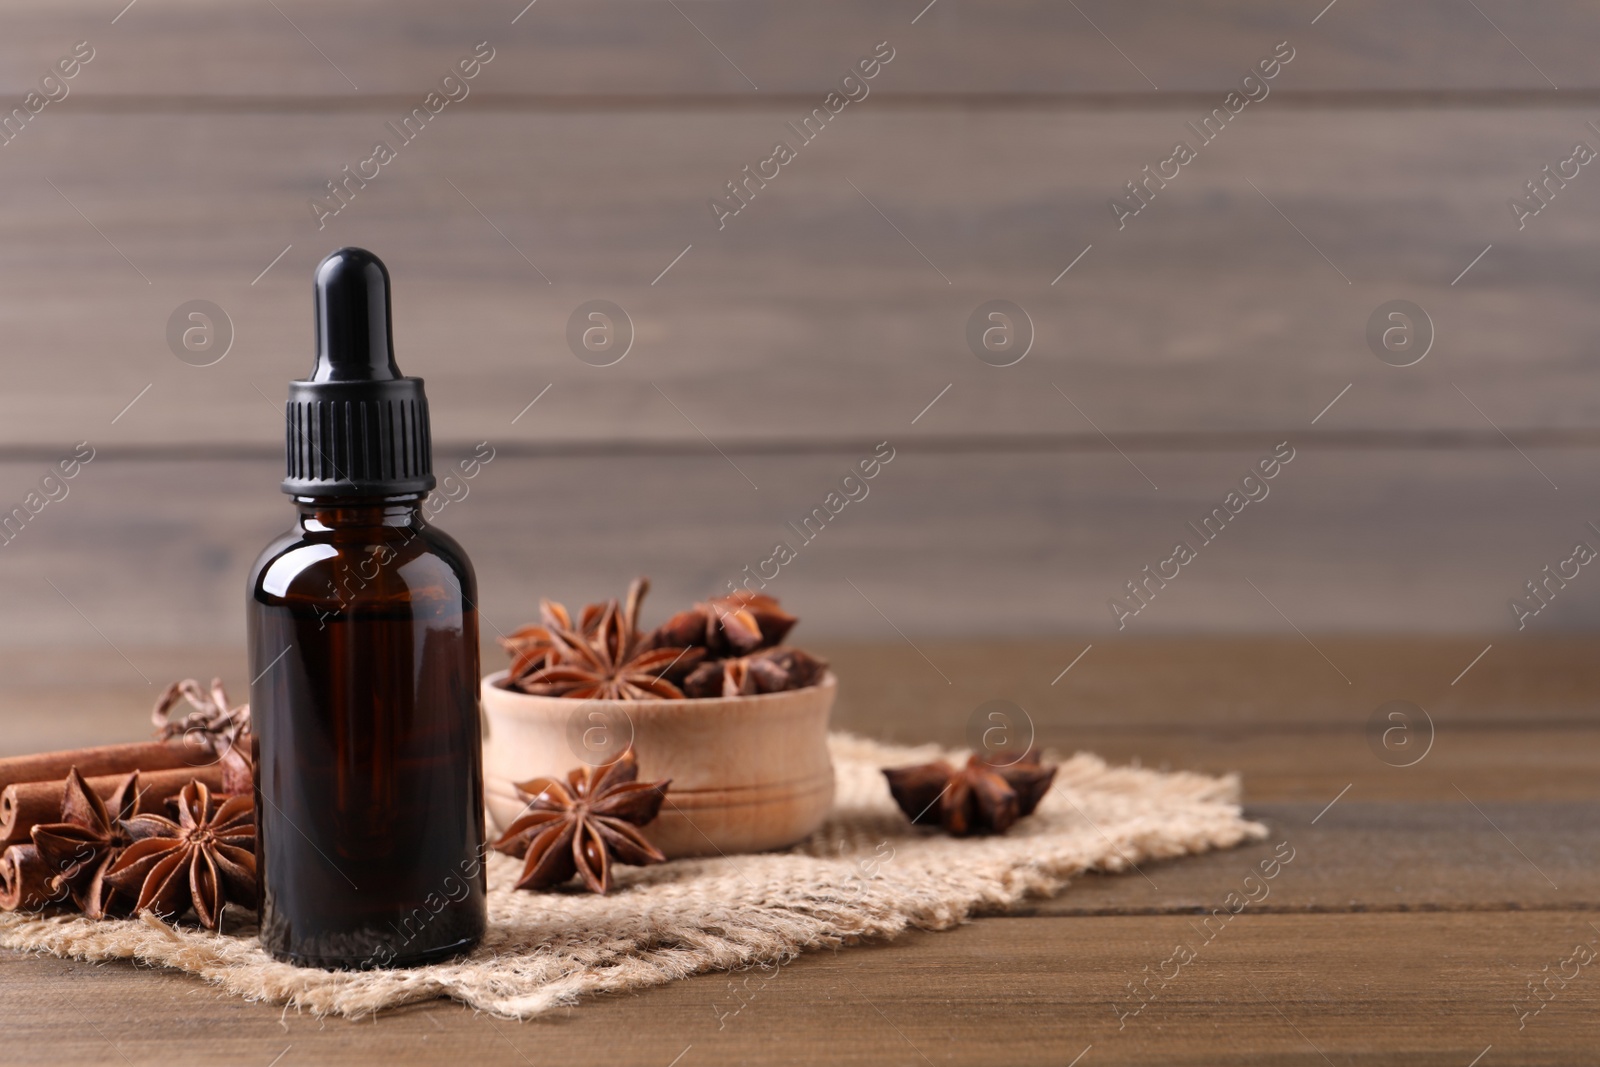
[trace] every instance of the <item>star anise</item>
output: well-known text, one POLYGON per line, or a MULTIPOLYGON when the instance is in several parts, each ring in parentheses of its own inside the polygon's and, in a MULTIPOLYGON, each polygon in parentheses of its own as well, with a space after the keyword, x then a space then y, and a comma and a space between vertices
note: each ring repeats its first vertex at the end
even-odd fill
POLYGON ((515 680, 516 689, 533 694, 586 699, 682 699, 683 691, 673 682, 694 667, 704 655, 703 649, 678 647, 650 647, 637 628, 638 610, 650 583, 641 577, 632 583, 624 607, 613 600, 604 605, 592 633, 560 625, 547 627, 551 645, 544 666, 515 680))
POLYGON ((257 901, 254 806, 252 795, 214 796, 203 782, 191 782, 177 797, 178 822, 157 814, 138 814, 121 824, 134 839, 109 868, 104 878, 117 890, 134 895, 136 911, 149 910, 166 919, 176 919, 192 907, 203 928, 216 930, 228 902, 254 909, 257 901))
POLYGON ((94 792, 74 766, 67 777, 60 823, 36 824, 31 831, 33 843, 52 874, 48 886, 54 899, 62 899, 69 893, 79 909, 91 919, 127 912, 133 900, 107 883, 106 872, 133 839, 121 821, 137 816, 140 806, 139 774, 135 771, 121 779, 108 802, 94 792))
POLYGON ((561 603, 542 598, 540 602, 541 623, 522 626, 510 634, 499 638, 499 642, 513 659, 508 672, 508 683, 516 686, 529 675, 552 663, 560 648, 556 632, 562 630, 574 631, 591 638, 597 629, 605 604, 587 604, 581 614, 578 625, 574 626, 568 610, 561 603))
POLYGON ((682 687, 687 696, 696 698, 747 695, 803 688, 817 684, 827 670, 828 663, 798 649, 779 647, 764 650, 750 655, 703 663, 689 674, 682 687))
POLYGON ((671 780, 639 783, 637 761, 631 748, 604 765, 580 767, 569 772, 566 781, 545 777, 518 783, 516 787, 528 804, 524 814, 515 820, 493 846, 499 851, 526 859, 516 887, 520 889, 543 889, 565 883, 576 873, 591 892, 605 894, 612 886, 612 863, 641 866, 664 862, 666 858, 637 829, 657 817, 671 780))
POLYGON ((959 771, 945 761, 883 770, 895 801, 912 822, 919 825, 938 825, 954 837, 1006 832, 1018 819, 1032 813, 1052 784, 1057 767, 1041 765, 1039 755, 1031 750, 1019 757, 1012 753, 993 753, 987 760, 974 754, 959 771))
POLYGON ((672 617, 652 634, 649 640, 652 645, 705 647, 710 657, 740 656, 779 644, 798 620, 780 608, 775 598, 746 590, 739 590, 729 595, 710 599, 672 617))

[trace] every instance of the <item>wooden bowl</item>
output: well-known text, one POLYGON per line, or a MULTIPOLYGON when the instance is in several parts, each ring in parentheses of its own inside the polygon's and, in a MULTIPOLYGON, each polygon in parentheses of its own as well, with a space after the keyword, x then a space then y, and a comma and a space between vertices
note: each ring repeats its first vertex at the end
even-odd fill
POLYGON ((500 671, 483 679, 485 793, 491 821, 500 832, 525 808, 512 783, 540 776, 562 777, 582 763, 599 764, 616 757, 632 743, 639 763, 639 780, 672 779, 666 806, 642 832, 670 858, 768 850, 795 844, 820 827, 832 803, 835 779, 826 741, 829 717, 836 693, 836 680, 830 671, 816 687, 741 697, 641 701, 583 700, 529 695, 502 687, 507 672, 500 671))

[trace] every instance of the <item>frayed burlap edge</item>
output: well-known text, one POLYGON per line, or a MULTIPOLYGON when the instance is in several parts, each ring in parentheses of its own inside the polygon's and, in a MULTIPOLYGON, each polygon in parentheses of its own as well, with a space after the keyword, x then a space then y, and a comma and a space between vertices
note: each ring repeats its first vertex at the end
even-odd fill
POLYGON ((976 914, 1005 910, 1029 898, 1053 895, 1084 870, 1120 871, 1146 861, 1195 854, 1265 837, 1265 827, 1241 817, 1238 778, 1111 766, 1082 752, 1061 765, 1055 785, 1036 813, 1003 837, 955 840, 911 827, 893 805, 879 768, 943 756, 933 747, 910 749, 835 734, 830 740, 838 778, 837 802, 827 824, 803 844, 785 852, 680 861, 645 869, 624 868, 617 890, 603 898, 572 890, 534 894, 511 889, 519 864, 503 856, 490 857, 490 932, 475 953, 457 960, 414 969, 349 973, 303 969, 273 960, 261 950, 250 925, 216 935, 147 918, 96 922, 73 916, 0 915, 0 946, 91 960, 129 959, 188 971, 235 995, 323 1014, 357 1017, 402 1004, 445 996, 503 1017, 528 1018, 596 993, 636 990, 700 973, 782 963, 805 951, 894 937, 909 927, 943 931, 976 914))

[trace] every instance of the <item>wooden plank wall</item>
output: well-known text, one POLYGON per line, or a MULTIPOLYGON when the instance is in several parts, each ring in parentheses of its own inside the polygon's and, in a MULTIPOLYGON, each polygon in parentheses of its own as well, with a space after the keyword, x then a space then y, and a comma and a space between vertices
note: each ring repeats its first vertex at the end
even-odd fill
MULTIPOLYGON (((1258 459, 1288 440, 1297 458, 1128 625, 1131 631, 1514 631, 1508 599, 1595 533, 1597 260, 1600 182, 1585 166, 1520 230, 1506 200, 1599 133, 1598 15, 1578 2, 1351 0, 1322 3, 765 2, 600 0, 449 4, 235 4, 12 3, 0 17, 0 100, 18 103, 78 40, 95 56, 0 152, 0 353, 0 504, 21 503, 49 465, 89 440, 96 459, 0 553, 0 646, 160 646, 237 641, 245 568, 288 514, 276 488, 283 383, 309 365, 309 270, 332 247, 361 243, 385 257, 395 278, 397 347, 405 370, 428 378, 441 468, 488 440, 497 458, 440 517, 477 560, 490 625, 509 629, 545 594, 581 601, 652 573, 659 608, 714 590, 760 559, 875 442, 892 441, 897 458, 772 587, 828 638, 1115 633, 1107 601, 1188 533, 1258 459), (895 58, 721 230, 707 201, 810 111, 844 72, 886 40, 895 58), (1120 231, 1107 202, 1178 139, 1283 40, 1295 58, 1120 231), (449 104, 320 230, 307 201, 362 158, 480 40, 495 50, 463 100, 449 104), (1421 304, 1437 329, 1428 357, 1408 368, 1380 363, 1363 339, 1372 310, 1397 297, 1421 304), (1005 369, 979 362, 963 337, 969 314, 990 298, 1024 306, 1037 333, 1027 358, 1005 369), (610 368, 580 363, 563 336, 576 306, 601 297, 625 307, 636 329, 629 356, 610 368), (235 340, 215 366, 191 367, 168 350, 167 318, 193 298, 225 308, 235 340)), ((1600 580, 1583 571, 1524 632, 1584 631, 1600 619, 1600 580)))

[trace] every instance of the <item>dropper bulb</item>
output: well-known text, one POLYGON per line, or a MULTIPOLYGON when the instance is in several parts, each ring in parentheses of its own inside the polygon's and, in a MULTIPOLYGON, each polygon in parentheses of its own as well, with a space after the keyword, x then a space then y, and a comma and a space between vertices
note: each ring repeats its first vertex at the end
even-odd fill
POLYGON ((317 267, 314 283, 317 351, 311 382, 396 380, 402 376, 392 354, 389 273, 380 259, 368 250, 347 246, 328 255, 317 267))

